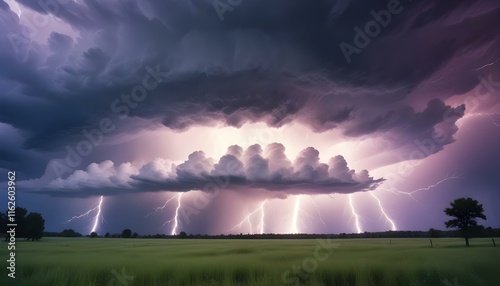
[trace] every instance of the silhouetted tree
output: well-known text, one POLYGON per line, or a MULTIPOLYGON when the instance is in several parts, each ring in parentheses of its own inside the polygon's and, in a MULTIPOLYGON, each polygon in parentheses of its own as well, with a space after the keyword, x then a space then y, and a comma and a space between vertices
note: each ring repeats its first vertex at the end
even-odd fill
POLYGON ((15 213, 15 223, 17 224, 16 231, 16 237, 27 237, 27 231, 26 216, 28 212, 25 208, 17 207, 16 206, 15 213))
POLYGON ((27 239, 31 239, 33 241, 42 238, 45 227, 45 221, 40 213, 30 213, 26 218, 26 237, 27 239))
POLYGON ((477 227, 477 218, 482 218, 480 219, 486 220, 486 216, 482 213, 484 212, 482 205, 475 200, 471 198, 459 198, 450 203, 451 207, 444 210, 445 214, 449 216, 454 217, 454 219, 445 222, 446 228, 454 227, 460 229, 461 233, 465 240, 467 248, 469 245, 469 239, 473 230, 473 229, 477 227))
POLYGON ((104 237, 107 238, 109 238, 110 237, 110 233, 108 232, 107 231, 104 237))
POLYGON ((98 235, 95 231, 90 233, 90 237, 93 238, 98 237, 98 235))
POLYGON ((179 233, 179 238, 187 238, 187 236, 186 232, 182 231, 179 233))
POLYGON ((429 237, 432 238, 438 238, 440 235, 440 231, 438 230, 433 229, 435 228, 431 228, 429 231, 429 237))
POLYGON ((124 238, 130 238, 132 234, 132 231, 129 229, 125 229, 122 231, 122 235, 120 235, 124 238))
POLYGON ((139 236, 140 235, 136 232, 134 232, 132 236, 135 238, 138 238, 139 236))
POLYGON ((81 235, 80 233, 76 232, 72 229, 65 229, 61 232, 61 236, 66 237, 80 237, 81 235))

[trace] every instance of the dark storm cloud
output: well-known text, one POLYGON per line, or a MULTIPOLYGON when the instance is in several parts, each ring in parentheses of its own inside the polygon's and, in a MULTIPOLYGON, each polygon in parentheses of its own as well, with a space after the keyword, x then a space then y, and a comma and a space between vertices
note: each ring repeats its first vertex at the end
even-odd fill
POLYGON ((23 189, 35 193, 66 197, 86 197, 100 195, 116 195, 132 192, 158 191, 185 192, 193 190, 212 192, 223 190, 230 190, 240 192, 253 192, 257 190, 269 191, 268 197, 282 197, 292 194, 317 194, 350 193, 374 189, 383 180, 371 178, 366 170, 358 172, 349 168, 343 156, 337 156, 330 159, 328 164, 320 162, 319 152, 311 147, 302 150, 293 163, 285 155, 285 147, 277 142, 267 146, 264 151, 259 144, 250 146, 245 150, 236 145, 229 147, 227 153, 217 161, 211 158, 207 158, 202 151, 192 152, 186 161, 178 165, 163 159, 157 159, 138 168, 129 163, 118 165, 109 160, 98 164, 94 163, 88 166, 86 170, 78 170, 65 179, 59 178, 42 185, 40 180, 24 181, 19 183, 23 189))
MULTIPOLYGON (((352 44, 356 34, 354 27, 362 28, 374 18, 370 12, 385 9, 390 1, 280 1, 247 0, 225 13, 222 22, 211 1, 70 1, 50 7, 42 6, 36 1, 17 1, 39 13, 55 17, 75 31, 74 36, 53 32, 48 39, 31 39, 29 29, 2 1, 0 6, 1 34, 8 36, 0 38, 0 83, 3 91, 0 97, 0 121, 17 129, 23 134, 22 149, 55 153, 80 139, 82 130, 96 125, 102 117, 123 115, 144 118, 176 130, 183 130, 196 125, 210 126, 220 123, 238 127, 250 122, 264 122, 271 126, 278 127, 293 121, 305 123, 318 132, 338 128, 349 136, 367 136, 390 135, 396 148, 403 148, 417 139, 427 137, 438 128, 449 136, 436 150, 453 141, 456 119, 445 121, 444 112, 464 110, 462 106, 446 106, 442 102, 458 91, 466 92, 478 84, 478 78, 469 74, 441 86, 432 98, 422 97, 428 108, 417 111, 406 98, 435 72, 456 58, 480 51, 500 57, 499 52, 491 48, 499 43, 498 25, 494 24, 499 15, 499 4, 486 1, 457 1, 450 4, 433 1, 425 3, 401 1, 402 12, 392 16, 390 23, 358 54, 353 54, 350 65, 338 45, 344 41, 352 44), (149 92, 147 98, 132 111, 121 95, 129 93, 149 75, 161 83, 149 92)), ((116 133, 136 131, 123 121, 115 120, 116 133)), ((0 168, 11 167, 6 163, 21 157, 13 152, 1 162, 0 168)), ((20 146, 3 146, 3 153, 18 149, 20 146)), ((488 59, 482 56, 477 63, 486 64, 488 59)), ((19 166, 20 170, 29 171, 31 166, 19 166)), ((45 156, 41 161, 48 162, 50 154, 45 156)))

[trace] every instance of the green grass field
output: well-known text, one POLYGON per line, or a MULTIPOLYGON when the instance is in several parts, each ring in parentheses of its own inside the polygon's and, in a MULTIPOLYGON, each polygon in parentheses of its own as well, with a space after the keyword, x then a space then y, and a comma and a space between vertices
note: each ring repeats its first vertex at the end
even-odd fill
MULTIPOLYGON (((392 239, 391 244, 389 239, 358 239, 322 241, 314 240, 214 240, 135 239, 45 238, 38 242, 18 241, 16 245, 16 279, 8 278, 4 258, 1 285, 25 285, 29 286, 48 285, 52 286, 65 285, 77 286, 104 285, 268 285, 438 285, 452 286, 483 285, 500 285, 500 247, 493 247, 490 239, 472 239, 470 248, 466 248, 462 239, 434 239, 434 248, 430 247, 428 239, 392 239)), ((2 258, 7 257, 7 243, 1 243, 2 258)))

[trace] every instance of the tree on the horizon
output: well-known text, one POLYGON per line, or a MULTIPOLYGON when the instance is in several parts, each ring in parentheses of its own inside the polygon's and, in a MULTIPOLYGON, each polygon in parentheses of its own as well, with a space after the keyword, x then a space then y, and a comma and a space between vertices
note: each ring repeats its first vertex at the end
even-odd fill
POLYGON ((469 198, 459 198, 450 203, 451 207, 444 210, 445 214, 449 216, 454 217, 454 219, 445 222, 446 227, 448 228, 452 227, 460 229, 461 233, 465 240, 466 246, 469 247, 469 239, 473 230, 478 226, 477 221, 478 218, 485 220, 488 218, 483 214, 484 210, 482 204, 479 204, 478 201, 468 197, 469 198))
POLYGON ((61 232, 61 236, 66 237, 81 237, 82 235, 74 230, 72 229, 65 229, 61 232))
MULTIPOLYGON (((0 233, 5 234, 3 233, 7 234, 8 229, 7 228, 8 221, 8 217, 6 213, 0 213, 0 233)), ((7 235, 5 235, 5 240, 3 241, 7 241, 9 240, 9 236, 7 235)))
POLYGON ((96 233, 95 231, 90 233, 90 238, 93 238, 98 237, 97 231, 96 233))
POLYGON ((129 229, 124 229, 122 232, 122 238, 130 238, 132 235, 132 231, 129 229))
MULTIPOLYGON (((2 213, 0 221, 1 225, 2 223, 1 233, 5 233, 7 230, 7 223, 16 223, 16 230, 15 234, 16 238, 24 238, 34 240, 38 240, 43 236, 45 224, 45 221, 40 213, 28 213, 27 209, 20 207, 16 207, 14 221, 12 222, 9 221, 8 212, 2 213)), ((5 240, 6 242, 10 236, 5 236, 5 240)))
POLYGON ((26 217, 26 237, 29 241, 30 238, 32 241, 41 239, 42 238, 45 227, 45 221, 40 213, 29 213, 26 217))

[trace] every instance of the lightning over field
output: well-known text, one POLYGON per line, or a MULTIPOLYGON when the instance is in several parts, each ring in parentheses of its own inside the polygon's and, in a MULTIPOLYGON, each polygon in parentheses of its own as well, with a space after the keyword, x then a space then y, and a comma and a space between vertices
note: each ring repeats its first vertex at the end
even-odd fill
POLYGON ((495 203, 500 200, 498 171, 500 159, 500 32, 498 23, 500 4, 495 1, 350 1, 191 1, 155 0, 133 1, 58 1, 53 10, 28 0, 0 0, 0 90, 0 170, 5 173, 15 171, 22 207, 45 215, 47 232, 70 228, 79 233, 119 234, 126 228, 139 235, 234 235, 362 233, 376 231, 443 229, 443 207, 459 196, 482 200, 491 228, 500 224, 495 203))
POLYGON ((354 219, 354 224, 356 232, 357 233, 361 233, 362 231, 360 223, 360 216, 357 214, 352 197, 352 195, 348 195, 349 204, 352 216, 353 221, 354 219))
POLYGON ((101 213, 102 206, 104 198, 103 196, 100 196, 99 200, 95 207, 93 207, 84 213, 77 215, 74 216, 67 220, 66 223, 70 223, 74 220, 79 219, 86 217, 92 217, 92 214, 94 214, 92 219, 91 220, 93 221, 92 226, 90 232, 94 232, 98 229, 99 223, 99 222, 103 220, 101 213))

